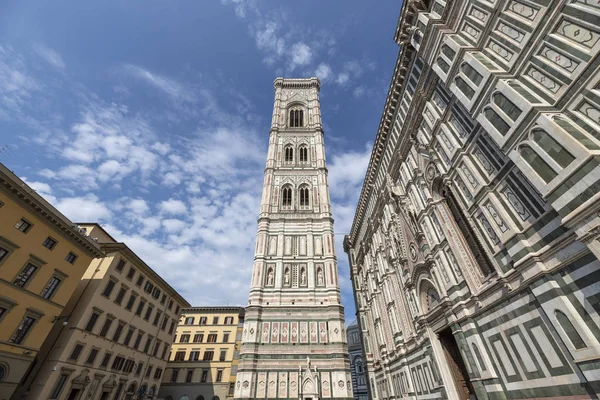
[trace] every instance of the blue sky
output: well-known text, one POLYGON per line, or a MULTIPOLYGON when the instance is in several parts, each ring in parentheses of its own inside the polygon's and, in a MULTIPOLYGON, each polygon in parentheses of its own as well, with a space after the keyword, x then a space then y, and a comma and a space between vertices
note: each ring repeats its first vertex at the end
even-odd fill
POLYGON ((98 221, 118 239, 124 241, 194 305, 246 305, 252 265, 255 236, 273 100, 272 82, 276 76, 295 77, 317 76, 322 80, 321 99, 342 292, 348 323, 355 317, 346 257, 342 248, 343 235, 349 231, 398 49, 392 39, 400 7, 400 1, 328 0, 290 1, 276 0, 168 0, 106 1, 10 2, 0 3, 0 149, 0 160, 74 221, 98 221))

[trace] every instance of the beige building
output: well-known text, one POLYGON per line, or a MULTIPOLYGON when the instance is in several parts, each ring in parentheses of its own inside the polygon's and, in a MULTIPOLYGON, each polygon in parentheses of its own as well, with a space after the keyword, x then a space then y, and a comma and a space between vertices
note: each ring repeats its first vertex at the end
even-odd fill
POLYGON ((0 163, 0 400, 8 399, 29 368, 52 327, 73 293, 93 258, 102 256, 100 246, 8 169, 0 163))
POLYGON ((164 376, 159 397, 168 400, 221 400, 233 398, 241 338, 245 312, 244 307, 194 307, 183 309, 177 330, 175 339, 164 376))
POLYGON ((185 300, 125 244, 117 242, 98 224, 79 224, 90 236, 97 239, 106 256, 92 260, 67 308, 65 316, 58 331, 50 333, 54 340, 48 340, 38 357, 37 366, 23 385, 19 387, 13 398, 44 399, 93 400, 155 398, 162 378, 181 308, 190 306, 185 300))

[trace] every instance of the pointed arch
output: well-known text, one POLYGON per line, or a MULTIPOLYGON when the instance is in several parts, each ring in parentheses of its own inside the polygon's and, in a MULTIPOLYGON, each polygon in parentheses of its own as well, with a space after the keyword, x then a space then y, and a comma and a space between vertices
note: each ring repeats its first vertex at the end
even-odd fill
POLYGON ((292 194, 293 194, 292 186, 288 184, 287 184, 282 187, 281 194, 281 205, 282 209, 292 209, 293 207, 293 198, 292 194))
POLYGON ((299 207, 301 209, 305 209, 305 210, 310 208, 310 190, 308 185, 304 184, 299 187, 298 191, 299 207))
POLYGON ((565 313, 559 310, 555 310, 555 316, 558 323, 562 329, 564 333, 568 338, 570 342, 576 350, 587 348, 586 344, 579 333, 575 328, 573 324, 565 313))
POLYGON ((299 163, 304 164, 308 163, 309 159, 308 145, 303 144, 299 146, 298 151, 298 157, 299 163))
POLYGON ((293 145, 289 144, 284 147, 284 162, 287 163, 292 163, 294 160, 294 149, 293 145))
POLYGON ((421 304, 422 313, 426 314, 433 310, 436 306, 440 303, 441 299, 439 294, 433 283, 427 279, 422 279, 419 288, 419 296, 421 304))

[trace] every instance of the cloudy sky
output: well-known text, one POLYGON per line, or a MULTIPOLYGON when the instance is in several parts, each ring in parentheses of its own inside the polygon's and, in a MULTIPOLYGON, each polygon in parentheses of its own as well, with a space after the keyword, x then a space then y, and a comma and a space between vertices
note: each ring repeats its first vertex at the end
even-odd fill
POLYGON ((322 83, 321 98, 342 292, 348 322, 355 318, 346 256, 342 248, 343 235, 349 231, 398 49, 392 39, 400 7, 398 0, 310 0, 299 2, 287 0, 122 0, 79 1, 17 1, 0 3, 0 160, 74 221, 98 221, 116 238, 125 242, 194 305, 246 305, 272 109, 274 77, 319 77, 322 83))

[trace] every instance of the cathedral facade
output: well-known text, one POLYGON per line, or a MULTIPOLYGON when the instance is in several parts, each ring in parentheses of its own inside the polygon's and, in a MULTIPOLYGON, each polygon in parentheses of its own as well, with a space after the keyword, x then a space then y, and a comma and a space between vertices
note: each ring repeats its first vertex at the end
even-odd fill
POLYGON ((259 219, 250 294, 245 318, 235 392, 235 399, 352 399, 352 388, 343 311, 340 293, 334 243, 333 221, 331 212, 319 98, 320 83, 318 79, 289 79, 277 78, 274 83, 275 97, 259 219))
POLYGON ((371 394, 374 399, 458 399, 595 398, 600 391, 600 73, 600 5, 592 0, 405 0, 394 37, 400 49, 351 231, 343 243, 349 258, 359 325, 362 333, 371 394))

